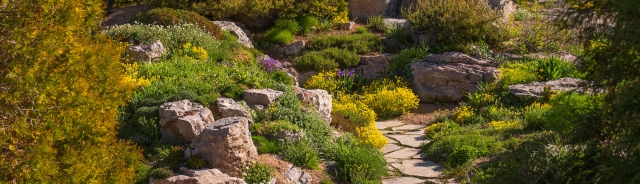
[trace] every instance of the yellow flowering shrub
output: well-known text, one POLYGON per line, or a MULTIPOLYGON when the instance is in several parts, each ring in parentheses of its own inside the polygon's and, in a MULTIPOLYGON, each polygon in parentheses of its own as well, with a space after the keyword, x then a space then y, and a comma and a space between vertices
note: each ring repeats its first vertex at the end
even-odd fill
POLYGON ((147 79, 143 77, 139 78, 138 79, 139 65, 137 62, 135 62, 131 64, 123 64, 125 69, 126 74, 123 80, 124 83, 132 84, 135 88, 140 87, 144 87, 150 85, 152 81, 156 78, 155 76, 151 79, 147 79))
POLYGON ((455 121, 461 123, 461 122, 465 122, 466 120, 474 115, 475 115, 475 109, 469 106, 461 106, 456 109, 456 110, 452 115, 455 121))
POLYGON ((536 80, 536 74, 534 73, 535 67, 531 65, 529 65, 522 63, 505 63, 499 70, 500 82, 500 86, 506 89, 507 86, 517 84, 524 84, 532 82, 536 80))
POLYGON ((361 126, 366 126, 370 124, 375 124, 376 117, 376 113, 372 110, 362 103, 357 101, 341 102, 337 102, 333 102, 332 112, 337 115, 349 118, 345 118, 356 123, 361 126))
POLYGON ((363 87, 364 94, 362 96, 360 100, 370 108, 374 110, 379 117, 384 118, 388 118, 406 113, 411 109, 418 108, 419 100, 418 98, 401 78, 397 77, 395 81, 386 79, 375 81, 370 85, 363 87))
POLYGON ((365 145, 381 149, 388 143, 388 141, 379 131, 375 124, 376 123, 373 123, 366 126, 360 126, 356 128, 356 135, 358 138, 358 144, 363 145, 365 145))
POLYGON ((492 121, 489 123, 492 128, 499 131, 509 129, 519 128, 519 124, 515 121, 492 121))
POLYGON ((192 44, 190 43, 188 43, 184 44, 182 49, 179 54, 190 60, 194 60, 196 61, 200 60, 204 60, 208 59, 208 54, 204 48, 202 47, 192 46, 192 44))
POLYGON ((375 124, 376 118, 375 112, 362 103, 357 101, 346 101, 342 99, 333 102, 332 113, 332 124, 342 130, 353 133, 358 139, 358 143, 380 149, 384 147, 387 142, 386 138, 379 132, 375 124))
POLYGON ((426 137, 432 139, 434 139, 438 137, 447 135, 450 133, 459 129, 459 125, 454 122, 450 120, 445 120, 444 122, 436 123, 430 125, 426 128, 424 132, 426 137))
POLYGON ((345 81, 341 80, 337 77, 337 70, 327 70, 329 71, 324 71, 317 74, 313 76, 305 83, 304 87, 308 89, 319 89, 326 90, 327 92, 335 97, 338 97, 346 92, 343 88, 345 81))
POLYGON ((337 12, 334 14, 332 22, 335 23, 344 23, 349 22, 348 12, 349 11, 345 10, 341 12, 337 12))

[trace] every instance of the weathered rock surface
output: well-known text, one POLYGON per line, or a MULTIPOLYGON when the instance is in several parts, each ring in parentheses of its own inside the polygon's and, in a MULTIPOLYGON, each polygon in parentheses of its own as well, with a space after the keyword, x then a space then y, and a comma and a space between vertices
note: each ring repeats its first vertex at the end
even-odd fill
POLYGON ((325 121, 326 120, 329 124, 331 121, 332 97, 327 91, 319 89, 312 89, 308 90, 303 88, 296 87, 294 91, 295 91, 297 97, 300 101, 305 102, 313 106, 325 121))
POLYGON ((443 173, 444 167, 430 161, 413 159, 411 160, 404 160, 399 164, 392 164, 392 166, 396 168, 405 175, 422 177, 427 178, 438 178, 443 173))
POLYGON ((306 71, 302 72, 298 72, 297 75, 298 80, 299 84, 298 86, 301 87, 303 87, 306 82, 307 81, 313 76, 318 74, 318 72, 316 71, 306 71))
POLYGON ((382 184, 422 184, 426 182, 426 180, 417 178, 409 177, 397 177, 399 178, 394 178, 386 179, 382 180, 382 184))
POLYGON ((160 128, 162 139, 170 143, 179 144, 189 143, 193 139, 199 134, 200 134, 206 125, 214 121, 214 119, 211 110, 202 106, 201 104, 192 102, 188 100, 181 100, 183 101, 167 102, 160 106, 159 110, 160 124, 160 128))
POLYGON ((285 94, 283 92, 271 89, 248 89, 250 90, 245 90, 244 95, 244 100, 247 104, 254 105, 260 105, 265 106, 265 107, 274 102, 277 98, 283 94, 285 94))
POLYGON ((400 149, 402 149, 402 147, 394 144, 386 144, 385 147, 384 147, 382 152, 386 154, 387 153, 388 153, 399 150, 400 149))
POLYGON ((230 118, 224 118, 207 125, 202 133, 196 137, 185 151, 185 157, 189 158, 194 155, 199 154, 209 162, 213 168, 219 169, 224 173, 236 177, 242 176, 242 166, 256 159, 258 155, 257 150, 252 141, 249 129, 248 119, 243 117, 232 117, 230 118))
POLYGON ((516 85, 508 86, 508 91, 512 94, 521 98, 538 98, 543 96, 545 86, 549 86, 552 91, 574 91, 578 92, 585 93, 585 88, 584 88, 588 81, 578 79, 570 78, 562 78, 560 79, 551 81, 543 82, 534 82, 527 84, 520 84, 516 85))
POLYGON ((390 54, 386 53, 381 55, 375 56, 361 56, 361 61, 362 65, 355 68, 361 74, 364 79, 370 80, 383 77, 388 68, 389 65, 394 54, 390 54))
POLYGON ((182 166, 179 170, 180 170, 181 174, 170 177, 166 179, 159 179, 149 178, 149 184, 246 184, 246 182, 242 179, 230 176, 221 172, 220 170, 216 169, 194 170, 190 170, 182 166))
POLYGON ((401 145, 411 147, 417 148, 424 142, 429 142, 425 137, 424 135, 387 135, 387 136, 392 138, 398 140, 401 145))
POLYGON ((252 124, 253 120, 251 115, 247 109, 244 106, 230 98, 218 98, 217 101, 216 105, 217 109, 217 114, 220 115, 215 117, 218 119, 230 117, 244 117, 248 119, 250 124, 252 124))
POLYGON ((338 27, 343 30, 350 30, 355 26, 355 22, 352 21, 348 22, 339 24, 339 26, 338 27))
POLYGON ((238 22, 226 21, 212 21, 213 23, 217 25, 223 30, 229 31, 231 33, 237 36, 238 38, 238 42, 243 45, 250 48, 253 48, 253 39, 249 30, 242 24, 238 22))
POLYGON ((503 16, 502 15, 503 19, 504 20, 508 21, 510 16, 515 12, 517 7, 516 6, 515 2, 512 1, 514 0, 489 0, 489 4, 491 7, 493 9, 501 12, 503 16))
POLYGON ((348 6, 350 11, 351 21, 355 19, 365 21, 371 16, 381 15, 384 16, 396 16, 398 11, 398 5, 397 0, 350 0, 348 6))
POLYGON ((162 55, 166 53, 166 50, 163 45, 160 41, 157 41, 153 43, 148 45, 144 45, 130 46, 127 51, 127 54, 130 59, 132 59, 136 62, 150 62, 158 60, 162 57, 162 55))
POLYGON ((390 154, 385 155, 385 158, 404 159, 409 159, 416 155, 418 155, 420 151, 419 149, 409 148, 405 148, 394 152, 388 153, 390 154))
POLYGON ((310 174, 300 169, 295 167, 292 165, 290 165, 288 170, 283 173, 283 174, 289 183, 290 182, 296 184, 308 184, 312 182, 312 178, 310 174))
POLYGON ((394 127, 403 125, 405 124, 400 121, 396 120, 388 120, 384 121, 380 121, 376 122, 376 127, 379 129, 386 129, 390 127, 394 127))
POLYGON ((385 25, 387 28, 396 29, 408 29, 410 26, 410 24, 408 20, 406 19, 386 18, 383 19, 385 25))
POLYGON ((458 102, 463 100, 465 92, 474 92, 479 82, 492 82, 498 79, 498 71, 492 61, 482 59, 474 58, 465 54, 454 52, 448 52, 437 55, 431 55, 426 58, 425 62, 416 62, 411 64, 412 74, 412 87, 414 91, 418 96, 421 102, 449 101, 458 102))
POLYGON ((270 44, 269 47, 268 53, 275 56, 292 56, 303 51, 306 45, 305 41, 299 40, 286 45, 270 44))

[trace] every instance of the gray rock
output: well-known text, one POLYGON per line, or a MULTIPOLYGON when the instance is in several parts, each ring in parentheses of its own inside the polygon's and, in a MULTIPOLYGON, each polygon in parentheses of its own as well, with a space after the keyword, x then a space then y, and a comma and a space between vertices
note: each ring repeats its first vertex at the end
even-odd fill
POLYGON ((156 179, 152 177, 149 180, 149 184, 187 184, 185 183, 194 184, 246 184, 246 182, 242 179, 230 176, 221 172, 220 170, 216 169, 192 170, 188 169, 182 166, 179 170, 182 174, 177 175, 164 179, 156 179))
POLYGON ((489 0, 489 6, 491 6, 491 8, 498 11, 502 13, 503 21, 508 21, 510 16, 515 13, 517 7, 516 6, 515 2, 512 1, 514 0, 489 0))
POLYGON ((162 57, 162 55, 166 53, 166 50, 161 42, 159 40, 149 45, 144 45, 130 46, 127 51, 127 56, 131 59, 136 62, 150 62, 158 60, 162 57))
POLYGON ((387 70, 393 56, 393 54, 390 54, 386 53, 381 55, 375 56, 361 56, 361 61, 362 65, 355 68, 361 74, 364 79, 371 80, 379 78, 384 77, 385 74, 387 70))
POLYGON ((321 115, 321 117, 329 123, 331 122, 332 97, 327 91, 319 89, 312 89, 308 90, 303 88, 295 87, 294 91, 297 97, 300 101, 305 102, 313 106, 317 112, 321 115))
POLYGON ((418 155, 420 151, 419 149, 409 148, 405 148, 400 150, 399 150, 391 153, 384 156, 386 158, 403 159, 407 159, 411 158, 416 155, 418 155))
POLYGON ((288 180, 286 181, 296 184, 308 184, 312 182, 312 179, 310 174, 300 169, 295 167, 292 165, 290 165, 288 170, 283 173, 284 177, 288 180))
POLYGON ((273 44, 269 44, 268 47, 268 53, 275 56, 292 56, 302 52, 307 44, 303 40, 298 40, 286 45, 273 44))
POLYGON ((424 135, 386 135, 398 141, 401 145, 411 147, 417 148, 424 142, 429 142, 425 137, 424 135))
POLYGON ((283 94, 285 94, 283 92, 271 89, 248 89, 250 90, 245 90, 244 95, 244 100, 247 104, 254 105, 260 105, 265 106, 265 107, 274 102, 277 98, 283 94))
POLYGON ((252 124, 253 120, 251 115, 248 110, 244 106, 230 98, 218 98, 216 104, 218 117, 215 117, 218 119, 230 117, 244 117, 248 119, 250 124, 252 124))
POLYGON ((422 177, 427 178, 439 178, 444 170, 445 168, 437 164, 430 161, 413 159, 411 160, 404 160, 399 164, 392 164, 392 166, 396 168, 405 175, 422 177))
POLYGON ((386 16, 395 16, 397 9, 398 4, 396 0, 350 0, 348 5, 350 14, 352 20, 358 20, 365 21, 371 16, 375 16, 379 15, 386 16), (389 15, 393 13, 395 15, 389 15), (394 13, 394 9, 396 10, 394 13))
POLYGON ((242 174, 242 167, 246 164, 256 159, 258 155, 257 150, 252 141, 249 129, 248 119, 241 117, 232 117, 218 120, 206 126, 203 132, 197 136, 185 151, 185 156, 187 159, 194 155, 199 154, 209 162, 213 168, 219 169, 224 173, 239 178, 242 174))
POLYGON ((386 179, 382 180, 382 184, 422 184, 426 182, 426 180, 417 178, 409 177, 397 177, 399 178, 394 178, 386 179))
POLYGON ((382 152, 386 154, 387 153, 392 152, 397 150, 402 149, 402 147, 394 144, 386 144, 385 147, 384 147, 382 152))
POLYGON ((313 76, 318 74, 318 72, 316 71, 304 71, 306 72, 301 72, 297 73, 298 83, 299 81, 299 87, 303 87, 306 82, 307 81, 313 76))
POLYGON ((238 42, 243 45, 250 48, 253 48, 253 39, 249 30, 242 24, 238 22, 226 21, 212 21, 213 23, 217 25, 223 30, 229 31, 231 33, 237 36, 238 38, 238 42))
POLYGON ((412 88, 419 98, 421 102, 426 102, 447 101, 458 102, 462 101, 466 92, 474 92, 480 82, 492 82, 498 80, 498 71, 492 61, 481 59, 471 57, 465 54, 454 52, 449 52, 438 55, 432 55, 427 57, 426 62, 416 62, 411 64, 412 73, 412 88))
POLYGON ((355 22, 352 21, 348 22, 339 24, 339 26, 338 27, 343 30, 350 30, 355 26, 355 22))
POLYGON ((408 20, 406 19, 386 18, 382 20, 384 21, 384 23, 387 28, 396 29, 408 29, 410 26, 410 24, 408 20))
POLYGON ((394 131, 403 131, 414 130, 419 129, 425 127, 421 125, 413 125, 409 124, 411 125, 406 125, 398 127, 395 127, 391 129, 394 131))
POLYGON ((543 96, 544 88, 548 85, 552 91, 573 91, 583 93, 590 92, 585 90, 586 85, 589 84, 587 81, 578 79, 570 78, 562 78, 560 79, 551 81, 543 82, 534 82, 527 84, 520 84, 516 85, 508 86, 508 91, 512 94, 521 98, 539 98, 543 96))
POLYGON ((209 109, 204 107, 200 104, 191 102, 188 100, 181 100, 183 101, 168 102, 161 105, 159 109, 160 125, 161 138, 169 143, 178 144, 190 143, 195 137, 201 133, 206 125, 214 121, 212 113, 209 109))

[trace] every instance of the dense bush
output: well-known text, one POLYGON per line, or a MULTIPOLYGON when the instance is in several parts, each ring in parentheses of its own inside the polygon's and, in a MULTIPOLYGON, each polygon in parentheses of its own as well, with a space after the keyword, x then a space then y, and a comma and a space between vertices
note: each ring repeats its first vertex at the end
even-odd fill
POLYGON ((342 95, 351 93, 356 90, 361 82, 360 77, 356 74, 354 69, 348 71, 339 69, 337 70, 328 70, 317 74, 313 76, 306 82, 304 87, 308 89, 323 89, 336 98, 340 97, 342 95))
POLYGON ((333 151, 327 155, 335 161, 337 166, 338 178, 351 183, 379 183, 382 176, 387 172, 386 167, 387 164, 383 154, 378 149, 357 146, 355 139, 347 134, 335 141, 333 151))
POLYGON ((444 120, 444 121, 432 124, 427 127, 424 132, 426 137, 431 139, 435 139, 444 136, 448 135, 460 129, 460 126, 455 122, 451 120, 447 119, 444 120))
POLYGON ((417 108, 419 103, 419 99, 408 86, 408 84, 404 82, 402 78, 396 77, 395 81, 388 79, 376 80, 368 86, 363 87, 364 92, 360 100, 370 108, 375 111, 378 117, 382 119, 386 119, 409 112, 409 110, 417 108))
POLYGON ((409 75, 410 71, 410 65, 412 62, 419 61, 425 59, 428 54, 426 47, 416 46, 418 47, 414 47, 407 49, 403 50, 396 54, 391 58, 391 62, 388 68, 388 73, 396 75, 405 76, 409 75))
POLYGON ((257 162, 256 162, 247 167, 246 167, 242 177, 245 182, 250 184, 267 183, 272 179, 275 175, 276 170, 268 165, 257 162))
POLYGON ((294 35, 299 33, 301 29, 300 25, 295 20, 287 19, 280 19, 276 20, 272 29, 277 29, 286 30, 294 34, 294 35))
POLYGON ((165 179, 174 176, 174 174, 172 170, 162 167, 164 168, 156 168, 151 170, 149 174, 149 175, 155 179, 165 179))
POLYGON ((301 129, 297 126, 296 125, 286 121, 280 120, 281 121, 271 122, 265 123, 262 133, 264 135, 274 136, 281 131, 294 133, 293 132, 301 131, 301 129))
POLYGON ((536 68, 535 72, 539 80, 546 81, 559 79, 565 77, 571 77, 575 75, 576 69, 573 63, 568 62, 558 58, 554 56, 554 57, 547 58, 536 61, 535 68, 536 68))
POLYGON ((263 39, 265 42, 275 44, 287 44, 291 43, 294 39, 294 33, 288 30, 284 29, 277 28, 273 28, 271 29, 270 29, 264 34, 263 39))
POLYGON ((295 59, 294 63, 295 67, 299 70, 311 70, 320 71, 331 70, 341 68, 349 68, 354 67, 358 65, 360 61, 360 56, 357 54, 349 51, 336 48, 330 48, 319 51, 314 51, 308 52, 301 56, 295 59))
POLYGON ((187 164, 188 168, 193 169, 199 169, 210 166, 209 165, 209 162, 203 157, 199 154, 197 154, 192 156, 187 160, 187 164))
POLYGON ((383 19, 384 17, 381 15, 375 15, 377 16, 372 16, 368 17, 367 22, 367 26, 372 27, 378 30, 379 31, 386 31, 387 29, 386 25, 383 19))
POLYGON ((377 36, 370 33, 364 33, 360 34, 340 35, 335 36, 331 35, 315 36, 310 38, 308 45, 308 48, 315 50, 321 50, 331 48, 336 48, 348 50, 354 52, 358 54, 366 54, 372 52, 378 51, 382 51, 381 39, 377 36))
POLYGON ((270 140, 263 136, 255 135, 253 137, 252 135, 252 140, 257 149, 258 153, 262 154, 269 153, 276 153, 280 150, 279 149, 277 141, 270 140))
POLYGON ((441 45, 457 49, 461 49, 468 43, 477 42, 483 40, 492 46, 496 46, 507 39, 506 30, 499 25, 500 14, 490 8, 486 1, 476 0, 449 0, 445 1, 418 1, 415 7, 413 7, 413 11, 407 11, 404 16, 408 19, 412 26, 419 30, 427 31, 437 36, 437 42, 441 45))
POLYGON ((504 149, 502 143, 491 137, 478 134, 469 134, 467 135, 453 135, 441 137, 423 145, 421 148, 427 158, 433 159, 437 162, 447 163, 454 167, 468 163, 480 157, 495 154, 504 149))
POLYGON ((319 164, 318 155, 311 142, 305 139, 299 140, 289 140, 281 143, 282 150, 281 148, 282 155, 284 160, 288 161, 297 166, 312 169, 317 169, 319 164))
POLYGON ((301 16, 297 18, 297 20, 301 28, 302 33, 306 34, 311 33, 312 29, 312 27, 315 27, 319 25, 319 22, 315 16, 308 15, 306 16, 301 16))
POLYGON ((341 100, 339 101, 334 101, 332 112, 332 124, 343 131, 350 132, 356 136, 358 145, 361 146, 378 149, 382 149, 388 142, 386 138, 379 132, 375 124, 376 116, 375 112, 360 102, 349 102, 341 100))
POLYGON ((183 24, 193 24, 210 34, 218 39, 222 39, 222 33, 220 27, 210 21, 206 18, 192 11, 178 10, 170 8, 157 8, 149 11, 143 16, 139 18, 140 22, 148 24, 156 24, 166 26, 178 25, 183 24))
POLYGON ((505 90, 508 86, 518 84, 526 84, 537 80, 537 77, 535 73, 535 67, 529 64, 524 63, 520 62, 509 62, 504 64, 499 68, 500 76, 499 87, 505 90))
POLYGON ((116 131, 119 107, 123 106, 131 94, 141 86, 138 78, 127 73, 120 57, 125 48, 123 44, 115 43, 99 32, 99 25, 104 14, 102 7, 104 2, 96 0, 71 0, 65 1, 44 0, 40 1, 1 1, 0 6, 0 56, 2 61, 0 65, 0 132, 0 183, 132 183, 136 178, 136 171, 142 159, 141 150, 127 141, 116 138, 116 131))
POLYGON ((548 104, 542 104, 535 102, 523 109, 523 114, 526 125, 526 128, 531 129, 540 129, 544 126, 546 119, 545 121, 546 114, 550 107, 548 104))

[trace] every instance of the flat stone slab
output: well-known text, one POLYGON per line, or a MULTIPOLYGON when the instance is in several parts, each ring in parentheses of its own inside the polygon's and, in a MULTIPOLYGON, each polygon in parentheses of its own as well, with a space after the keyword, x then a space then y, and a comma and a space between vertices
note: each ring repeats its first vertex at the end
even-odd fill
POLYGON ((424 153, 419 153, 421 154, 415 155, 411 158, 413 159, 423 159, 424 157, 424 153))
POLYGON ((386 154, 387 153, 401 149, 402 149, 402 147, 394 144, 386 144, 385 147, 384 147, 382 152, 386 154))
POLYGON ((400 177, 398 178, 383 179, 382 181, 382 184, 422 184, 426 182, 427 180, 417 178, 409 177, 400 177))
POLYGON ((388 141, 388 144, 395 144, 399 142, 395 140, 385 136, 385 137, 388 141))
POLYGON ((439 178, 445 168, 433 162, 424 160, 419 160, 413 159, 411 160, 404 160, 399 164, 392 164, 393 167, 397 168, 401 172, 406 175, 413 176, 429 178, 439 178))
POLYGON ((402 145, 416 148, 420 146, 423 142, 429 142, 425 137, 424 135, 387 135, 387 136, 397 140, 402 145))
POLYGON ((388 120, 384 121, 376 122, 376 125, 378 129, 385 129, 390 127, 394 127, 403 125, 405 124, 400 121, 396 120, 388 120))
POLYGON ((384 159, 388 162, 386 163, 394 163, 399 159, 391 158, 386 158, 384 159))
POLYGON ((412 131, 406 132, 403 134, 412 135, 424 135, 424 129, 421 129, 417 131, 412 131))
POLYGON ((421 125, 402 125, 404 126, 396 127, 392 128, 392 130, 397 131, 401 131, 414 130, 419 129, 425 127, 421 125))
POLYGON ((405 159, 407 159, 419 154, 420 150, 419 149, 409 148, 405 148, 397 151, 393 152, 392 152, 384 156, 386 158, 405 159))

